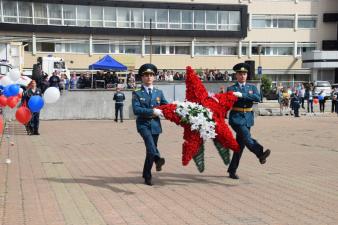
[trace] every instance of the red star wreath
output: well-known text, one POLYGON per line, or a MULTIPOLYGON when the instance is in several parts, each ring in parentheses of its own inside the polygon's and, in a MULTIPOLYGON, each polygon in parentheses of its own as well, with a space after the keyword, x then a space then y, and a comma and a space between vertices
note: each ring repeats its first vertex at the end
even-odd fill
POLYGON ((229 149, 235 151, 239 151, 239 146, 232 134, 228 126, 225 122, 225 118, 226 114, 237 100, 237 98, 231 92, 209 96, 206 89, 197 75, 191 67, 186 67, 186 101, 182 103, 178 102, 157 107, 162 110, 164 117, 169 120, 184 128, 184 139, 182 155, 182 163, 185 167, 193 158, 200 172, 204 172, 204 141, 208 139, 212 139, 224 163, 228 166, 230 159, 229 149))

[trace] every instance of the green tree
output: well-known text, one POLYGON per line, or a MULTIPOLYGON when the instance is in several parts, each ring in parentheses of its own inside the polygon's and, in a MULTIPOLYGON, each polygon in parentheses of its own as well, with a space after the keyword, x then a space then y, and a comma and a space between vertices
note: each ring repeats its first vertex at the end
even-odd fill
POLYGON ((272 88, 272 80, 265 75, 263 75, 261 79, 261 86, 263 94, 263 96, 268 95, 272 88))

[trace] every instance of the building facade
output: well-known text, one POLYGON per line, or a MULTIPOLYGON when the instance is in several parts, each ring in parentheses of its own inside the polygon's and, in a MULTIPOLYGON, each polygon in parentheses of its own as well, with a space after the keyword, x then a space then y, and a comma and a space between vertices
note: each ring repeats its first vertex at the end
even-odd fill
MULTIPOLYGON (((70 70, 83 70, 106 54, 110 55, 131 69, 136 69, 144 63, 151 61, 161 69, 182 70, 188 65, 198 69, 215 69, 231 71, 232 66, 236 63, 246 61, 254 62, 256 73, 258 65, 262 68, 262 72, 277 82, 310 81, 314 70, 302 67, 302 55, 315 50, 319 51, 323 50, 323 41, 337 39, 337 23, 325 23, 323 18, 325 14, 338 12, 338 0, 212 0, 208 1, 196 0, 121 1, 69 0, 47 0, 9 1, 1 0, 0 41, 0 46, 12 42, 21 42, 24 48, 24 68, 31 68, 36 61, 37 57, 51 55, 63 58, 70 70)), ((338 82, 338 76, 334 67, 317 70, 315 79, 338 82)))

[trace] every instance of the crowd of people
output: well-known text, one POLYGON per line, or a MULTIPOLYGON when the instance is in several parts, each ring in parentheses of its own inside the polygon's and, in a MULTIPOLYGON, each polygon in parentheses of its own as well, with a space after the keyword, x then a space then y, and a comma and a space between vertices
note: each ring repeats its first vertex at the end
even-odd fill
POLYGON ((281 115, 289 114, 292 115, 299 116, 299 108, 306 110, 309 113, 314 113, 314 109, 313 105, 319 103, 319 108, 321 113, 324 113, 327 99, 331 98, 331 113, 338 113, 338 88, 332 88, 331 95, 329 98, 323 90, 318 93, 314 93, 314 88, 311 84, 307 85, 301 84, 303 83, 299 83, 293 87, 284 87, 280 84, 277 88, 278 100, 280 107, 281 115), (305 109, 305 102, 308 107, 305 109))
MULTIPOLYGON (((226 70, 223 74, 220 70, 212 70, 206 69, 204 70, 200 69, 196 71, 198 75, 202 81, 232 81, 233 79, 233 74, 229 74, 226 70)), ((164 70, 157 72, 156 79, 156 81, 176 81, 185 80, 186 76, 185 72, 181 72, 170 70, 164 70)))

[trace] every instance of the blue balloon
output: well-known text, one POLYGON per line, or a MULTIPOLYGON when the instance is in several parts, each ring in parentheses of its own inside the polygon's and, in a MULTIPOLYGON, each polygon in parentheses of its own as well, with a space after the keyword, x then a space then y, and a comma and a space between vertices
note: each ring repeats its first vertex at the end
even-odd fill
POLYGON ((28 106, 32 113, 33 112, 38 112, 43 108, 44 104, 44 102, 41 96, 35 95, 37 96, 33 96, 29 99, 28 104, 28 106))
POLYGON ((10 92, 9 86, 5 86, 3 90, 3 94, 7 97, 8 97, 12 96, 10 92))
POLYGON ((19 94, 19 89, 20 89, 19 85, 15 84, 10 84, 12 85, 8 85, 4 87, 4 89, 3 94, 7 97, 15 96, 19 94))
POLYGON ((3 90, 4 88, 4 86, 0 85, 0 90, 3 90))
POLYGON ((9 85, 10 93, 11 91, 12 96, 15 96, 19 94, 20 86, 17 84, 11 84, 13 85, 9 85))

